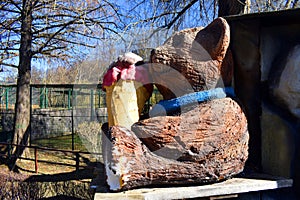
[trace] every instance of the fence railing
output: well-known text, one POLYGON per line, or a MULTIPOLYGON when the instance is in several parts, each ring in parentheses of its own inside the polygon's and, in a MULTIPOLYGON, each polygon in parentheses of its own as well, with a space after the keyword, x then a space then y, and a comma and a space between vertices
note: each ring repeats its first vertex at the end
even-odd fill
POLYGON ((0 145, 5 145, 7 148, 7 153, 0 153, 0 156, 5 157, 8 159, 10 159, 14 157, 16 155, 12 155, 12 148, 13 146, 17 146, 19 147, 33 149, 34 153, 34 157, 32 160, 31 158, 19 157, 18 158, 26 160, 29 160, 34 162, 35 170, 34 168, 35 173, 38 173, 38 170, 39 162, 45 162, 53 164, 68 166, 74 167, 77 173, 79 171, 80 167, 80 154, 87 154, 97 156, 102 156, 102 153, 86 152, 82 151, 66 150, 57 149, 42 147, 35 146, 19 145, 13 144, 9 142, 0 142, 0 145), (49 151, 58 152, 66 154, 72 154, 74 155, 75 165, 61 162, 56 162, 43 160, 39 160, 38 151, 49 151))
MULTIPOLYGON (((76 107, 91 107, 91 109, 104 107, 106 106, 105 97, 105 92, 101 90, 102 84, 31 84, 30 87, 30 101, 33 109, 40 108, 65 108, 70 109, 76 107)), ((14 107, 16 100, 16 89, 17 85, 13 84, 8 85, 0 85, 0 104, 1 108, 7 109, 11 109, 14 107)))
MULTIPOLYGON (((102 89, 102 84, 31 84, 30 97, 31 107, 32 109, 43 108, 65 108, 69 109, 77 107, 88 107, 92 109, 106 107, 105 93, 102 89)), ((14 107, 16 100, 16 84, 2 85, 0 83, 0 107, 3 109, 10 109, 14 107)), ((153 90, 154 96, 150 99, 152 104, 157 102, 163 98, 159 93, 157 89, 153 90)))

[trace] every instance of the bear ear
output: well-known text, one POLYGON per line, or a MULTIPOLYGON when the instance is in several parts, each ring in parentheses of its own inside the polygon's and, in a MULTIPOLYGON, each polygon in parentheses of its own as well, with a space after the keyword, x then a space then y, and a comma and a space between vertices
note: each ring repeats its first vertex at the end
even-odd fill
POLYGON ((212 60, 217 60, 221 62, 224 58, 228 48, 230 39, 230 29, 228 24, 224 18, 219 17, 206 27, 198 32, 196 36, 195 41, 199 43, 211 56, 212 60))

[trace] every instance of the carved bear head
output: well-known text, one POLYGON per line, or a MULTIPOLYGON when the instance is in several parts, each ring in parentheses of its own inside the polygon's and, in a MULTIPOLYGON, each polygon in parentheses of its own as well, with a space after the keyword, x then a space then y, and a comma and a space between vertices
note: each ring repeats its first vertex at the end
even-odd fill
POLYGON ((230 35, 229 26, 224 18, 217 18, 205 28, 200 27, 183 30, 174 34, 161 46, 152 51, 151 56, 151 63, 150 72, 152 75, 154 84, 155 84, 165 99, 170 99, 194 92, 216 88, 217 85, 222 86, 226 85, 227 86, 231 83, 232 75, 232 62, 224 61, 225 55, 228 54, 226 57, 231 58, 227 51, 229 45, 230 35))

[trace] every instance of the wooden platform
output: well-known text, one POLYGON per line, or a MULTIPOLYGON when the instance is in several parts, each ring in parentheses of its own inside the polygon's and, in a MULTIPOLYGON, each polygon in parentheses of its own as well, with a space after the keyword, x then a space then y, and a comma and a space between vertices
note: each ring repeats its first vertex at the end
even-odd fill
POLYGON ((232 197, 236 197, 238 194, 250 192, 276 189, 288 187, 291 187, 293 183, 292 179, 277 178, 261 174, 257 174, 241 178, 234 178, 218 183, 206 185, 198 186, 171 187, 157 188, 144 188, 131 190, 123 192, 110 192, 103 188, 98 188, 94 198, 94 200, 129 200, 133 199, 148 200, 161 200, 184 199, 194 198, 209 197, 214 197, 211 199, 219 199, 219 197, 226 198, 232 197))

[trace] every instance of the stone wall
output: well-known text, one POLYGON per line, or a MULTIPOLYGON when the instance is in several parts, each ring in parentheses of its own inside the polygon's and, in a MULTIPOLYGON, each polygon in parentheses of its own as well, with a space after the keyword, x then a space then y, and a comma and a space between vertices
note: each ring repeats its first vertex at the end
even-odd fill
MULTIPOLYGON (((56 137, 68 134, 75 132, 79 124, 89 121, 98 121, 99 123, 103 123, 107 121, 107 113, 106 108, 99 108, 92 111, 88 108, 79 108, 74 110, 64 109, 36 109, 32 111, 31 124, 31 138, 32 140, 36 139, 56 137)), ((5 110, 1 112, 1 124, 3 132, 9 132, 13 130, 13 119, 14 115, 13 110, 5 110)))

